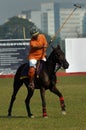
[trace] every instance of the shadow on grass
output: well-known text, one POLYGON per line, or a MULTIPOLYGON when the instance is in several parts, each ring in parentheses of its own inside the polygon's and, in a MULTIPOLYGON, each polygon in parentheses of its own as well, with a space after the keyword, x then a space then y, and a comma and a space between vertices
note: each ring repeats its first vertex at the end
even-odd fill
POLYGON ((19 118, 23 119, 22 118, 34 119, 35 117, 37 119, 42 119, 47 118, 45 119, 52 118, 56 118, 57 119, 59 117, 55 116, 50 116, 46 117, 40 116, 34 116, 34 118, 32 118, 31 118, 27 116, 10 116, 0 115, 0 118, 8 118, 6 119, 17 118, 15 119, 19 118))
POLYGON ((0 118, 10 118, 8 119, 13 118, 30 118, 27 116, 0 116, 0 118))
POLYGON ((47 117, 45 118, 41 116, 34 116, 34 118, 31 118, 27 116, 0 116, 0 119, 4 119, 2 118, 9 119, 14 119, 12 118, 17 119, 19 118, 24 119, 24 118, 31 119, 47 119, 52 117, 47 117))

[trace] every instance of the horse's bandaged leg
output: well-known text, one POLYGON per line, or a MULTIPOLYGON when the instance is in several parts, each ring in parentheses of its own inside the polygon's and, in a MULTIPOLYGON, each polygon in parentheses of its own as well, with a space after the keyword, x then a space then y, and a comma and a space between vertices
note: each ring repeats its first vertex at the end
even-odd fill
POLYGON ((44 118, 49 117, 47 115, 46 108, 47 107, 43 107, 43 116, 44 118))
POLYGON ((65 107, 64 98, 62 97, 59 98, 60 101, 61 109, 65 111, 65 107))

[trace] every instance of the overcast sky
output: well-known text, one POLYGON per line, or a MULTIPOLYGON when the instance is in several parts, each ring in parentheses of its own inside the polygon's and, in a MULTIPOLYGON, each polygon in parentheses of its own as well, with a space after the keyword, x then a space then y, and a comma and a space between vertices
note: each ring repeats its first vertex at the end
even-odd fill
POLYGON ((76 3, 80 3, 80 2, 84 3, 85 1, 85 0, 0 0, 0 25, 4 23, 7 19, 16 15, 20 13, 21 13, 22 10, 34 9, 38 9, 36 8, 40 9, 40 7, 41 3, 46 2, 66 2, 64 3, 69 2, 71 2, 75 4, 75 1, 77 2, 76 3))

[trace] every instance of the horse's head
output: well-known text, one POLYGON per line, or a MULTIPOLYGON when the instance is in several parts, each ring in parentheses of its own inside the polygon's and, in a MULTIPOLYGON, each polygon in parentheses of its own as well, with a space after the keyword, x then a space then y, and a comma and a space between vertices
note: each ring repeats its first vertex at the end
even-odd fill
POLYGON ((55 48, 53 48, 53 60, 56 64, 57 62, 59 66, 65 68, 63 69, 67 69, 69 66, 69 64, 66 59, 65 56, 64 52, 62 51, 60 45, 56 45, 58 46, 55 48))

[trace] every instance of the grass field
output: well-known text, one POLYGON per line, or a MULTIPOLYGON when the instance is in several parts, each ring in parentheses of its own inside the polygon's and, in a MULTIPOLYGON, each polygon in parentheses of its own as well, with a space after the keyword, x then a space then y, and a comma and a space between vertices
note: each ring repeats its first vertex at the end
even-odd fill
POLYGON ((27 115, 24 101, 27 93, 27 92, 26 88, 23 85, 19 92, 16 98, 16 100, 14 104, 12 115, 12 118, 8 118, 7 116, 7 112, 11 96, 12 92, 12 88, 13 80, 12 78, 6 79, 0 79, 0 130, 86 130, 86 76, 61 76, 63 77, 58 77, 58 84, 57 86, 64 96, 66 105, 67 113, 67 115, 63 116, 61 113, 59 102, 59 99, 55 95, 48 91, 46 91, 46 95, 47 107, 48 118, 46 119, 42 118, 42 114, 41 103, 40 94, 38 90, 36 90, 31 100, 31 104, 32 112, 35 116, 35 118, 33 119, 28 118, 27 115))

